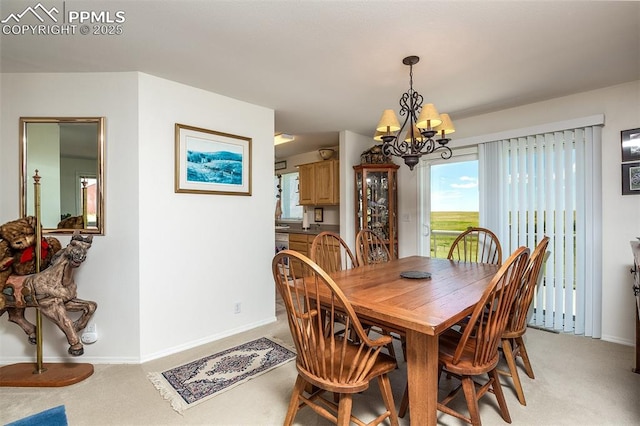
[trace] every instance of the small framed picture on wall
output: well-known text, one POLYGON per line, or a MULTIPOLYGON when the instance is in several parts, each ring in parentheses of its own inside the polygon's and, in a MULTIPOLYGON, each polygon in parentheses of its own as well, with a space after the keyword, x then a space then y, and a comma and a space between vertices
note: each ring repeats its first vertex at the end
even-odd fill
POLYGON ((633 163, 622 164, 622 195, 640 195, 640 162, 633 163))
POLYGON ((640 128, 621 131, 622 162, 640 161, 640 128))
POLYGON ((321 208, 315 208, 314 211, 314 221, 317 222, 323 222, 323 208, 319 207, 321 208))

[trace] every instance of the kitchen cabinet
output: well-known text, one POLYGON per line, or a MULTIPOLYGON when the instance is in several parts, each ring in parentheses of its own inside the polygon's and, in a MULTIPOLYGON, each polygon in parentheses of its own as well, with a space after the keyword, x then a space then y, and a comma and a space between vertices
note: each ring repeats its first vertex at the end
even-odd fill
POLYGON ((367 228, 377 232, 381 236, 388 248, 392 259, 396 259, 398 255, 398 239, 397 198, 397 170, 400 166, 392 164, 363 164, 354 166, 355 176, 355 199, 356 203, 355 210, 355 230, 356 234, 362 229, 367 228))
MULTIPOLYGON (((289 235, 289 249, 294 250, 308 257, 309 257, 310 249, 315 235, 311 234, 291 233, 289 235)), ((302 276, 302 263, 298 261, 292 260, 292 266, 297 276, 302 276)))
POLYGON ((339 162, 335 160, 326 160, 326 161, 304 164, 298 166, 299 178, 299 205, 335 205, 339 204, 339 162))

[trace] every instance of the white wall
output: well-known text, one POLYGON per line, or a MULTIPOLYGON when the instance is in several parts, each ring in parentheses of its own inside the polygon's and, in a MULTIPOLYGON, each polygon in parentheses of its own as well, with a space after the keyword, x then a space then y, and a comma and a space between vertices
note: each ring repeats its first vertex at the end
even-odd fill
MULTIPOLYGON (((455 120, 456 131, 450 144, 453 149, 461 146, 460 140, 503 131, 599 114, 605 114, 605 125, 603 129, 602 159, 603 193, 603 260, 602 339, 627 344, 634 344, 634 330, 635 302, 631 288, 632 284, 629 270, 633 262, 629 242, 640 235, 640 196, 631 195, 621 196, 621 156, 620 131, 640 127, 640 81, 630 83, 610 87, 465 119, 455 120)), ((401 166, 399 177, 400 189, 400 215, 411 214, 411 223, 400 222, 400 255, 405 256, 417 253, 417 181, 418 171, 409 172, 407 166, 401 166)))
POLYGON ((140 297, 141 353, 143 360, 150 359, 210 341, 275 320, 275 289, 271 272, 274 242, 273 216, 265 213, 273 210, 273 157, 274 111, 141 73, 139 89, 139 114, 140 248, 140 297), (252 196, 242 196, 174 193, 174 127, 176 123, 252 138, 252 196), (241 303, 242 312, 236 315, 233 308, 236 301, 241 303))
MULTIPOLYGON (((0 82, 2 86, 0 160, 0 221, 6 222, 19 216, 18 120, 20 116, 106 116, 105 212, 105 236, 96 236, 87 259, 75 274, 79 297, 97 302, 98 343, 85 346, 85 355, 76 359, 81 362, 114 363, 139 362, 170 353, 275 320, 274 292, 270 269, 274 241, 272 216, 262 214, 272 206, 273 140, 273 111, 139 73, 85 73, 79 74, 2 74, 0 82), (173 191, 174 161, 174 126, 176 122, 218 130, 253 138, 252 197, 236 196, 177 194, 173 191), (242 302, 242 313, 234 316, 232 306, 236 302, 242 302)), ((0 364, 34 360, 35 351, 20 328, 6 321, 6 315, 0 318, 0 364)), ((66 341, 61 332, 44 319, 44 361, 69 360, 66 341)), ((68 237, 60 236, 62 243, 68 243, 68 237)))
MULTIPOLYGON (((105 213, 106 224, 104 236, 96 236, 85 263, 76 271, 75 278, 78 285, 78 297, 98 302, 98 308, 94 317, 98 326, 99 342, 85 348, 85 355, 77 359, 82 362, 137 362, 140 356, 139 345, 138 194, 138 140, 137 73, 94 73, 60 74, 2 74, 1 158, 0 165, 2 181, 0 199, 0 222, 4 223, 19 217, 19 184, 18 125, 20 116, 43 117, 106 116, 105 213)), ((7 315, 0 316, 0 363, 32 361, 36 351, 20 328, 6 320, 7 315)), ((61 332, 48 321, 43 319, 44 360, 68 360, 66 340, 61 332)), ((70 238, 60 235, 61 241, 65 246, 70 238)), ((44 188, 47 177, 43 175, 41 182, 44 188)), ((33 321, 33 312, 27 314, 33 321)))
POLYGON ((339 143, 341 159, 340 166, 340 180, 341 184, 340 195, 340 234, 342 239, 346 241, 355 254, 355 179, 353 166, 360 164, 360 156, 362 152, 367 150, 378 143, 371 137, 362 135, 348 131, 341 131, 339 137, 339 143))

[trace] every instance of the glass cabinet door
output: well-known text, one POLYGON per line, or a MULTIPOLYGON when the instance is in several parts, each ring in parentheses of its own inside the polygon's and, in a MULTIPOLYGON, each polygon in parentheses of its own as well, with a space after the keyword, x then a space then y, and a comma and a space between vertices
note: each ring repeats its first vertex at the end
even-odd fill
POLYGON ((387 244, 392 258, 397 258, 397 206, 396 175, 398 166, 393 164, 364 165, 354 166, 355 174, 356 202, 356 233, 362 229, 368 228, 379 234, 387 244))

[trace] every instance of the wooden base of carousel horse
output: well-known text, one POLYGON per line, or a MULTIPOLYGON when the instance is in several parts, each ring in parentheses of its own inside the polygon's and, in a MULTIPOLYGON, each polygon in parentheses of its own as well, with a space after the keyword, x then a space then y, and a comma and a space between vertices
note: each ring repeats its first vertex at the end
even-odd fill
POLYGON ((61 387, 74 384, 86 379, 93 374, 94 369, 92 364, 82 363, 44 363, 42 366, 42 372, 38 372, 37 363, 17 363, 0 367, 0 387, 61 387))

